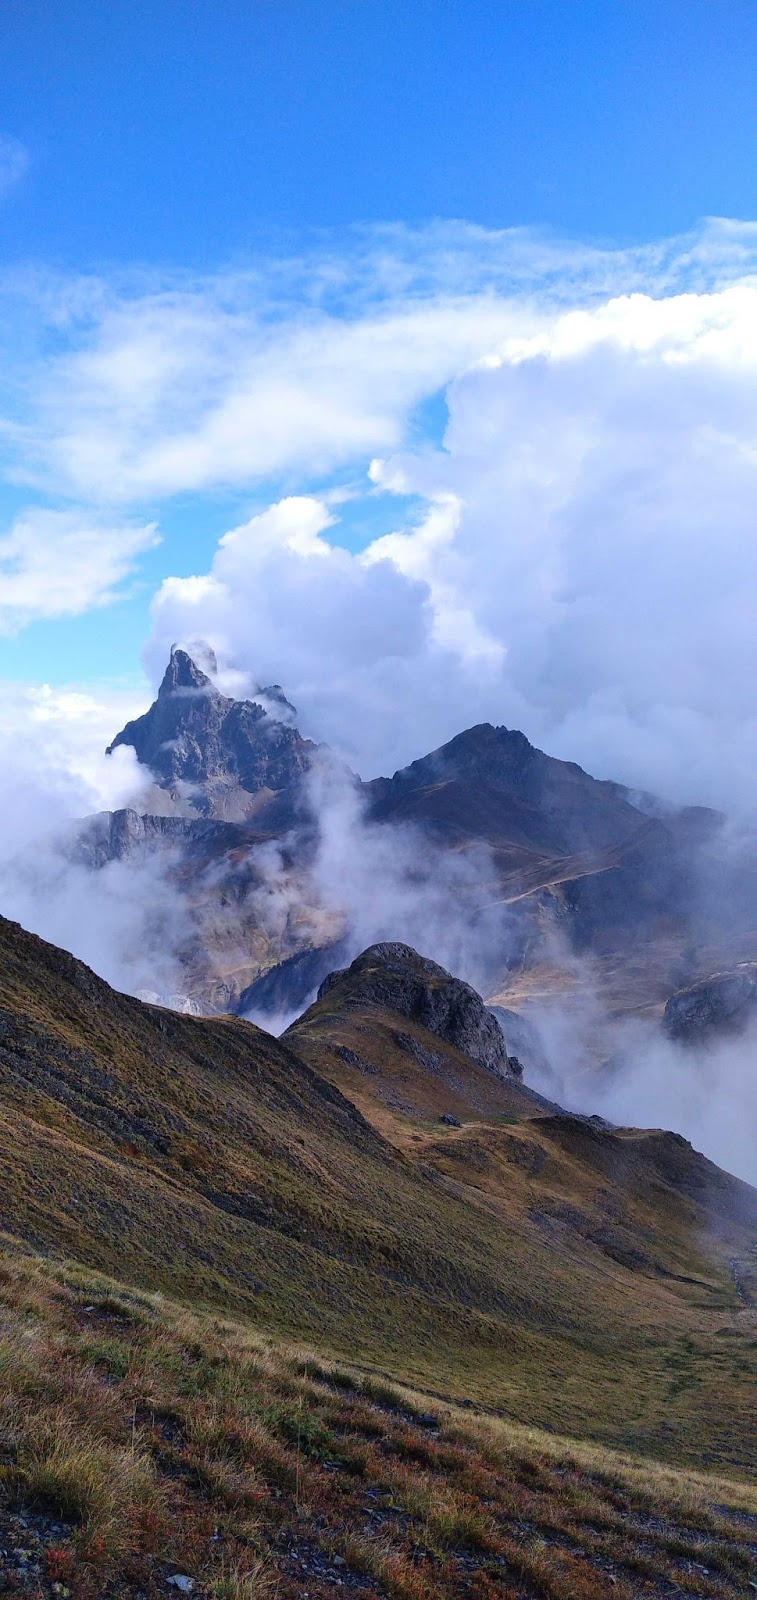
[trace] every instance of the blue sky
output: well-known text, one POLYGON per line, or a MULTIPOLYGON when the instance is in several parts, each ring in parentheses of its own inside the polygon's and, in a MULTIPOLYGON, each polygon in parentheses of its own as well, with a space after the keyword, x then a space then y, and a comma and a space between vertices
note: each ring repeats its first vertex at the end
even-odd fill
POLYGON ((545 225, 570 236, 639 241, 688 229, 704 214, 747 216, 754 212, 754 71, 757 13, 749 0, 459 0, 116 0, 98 7, 87 0, 5 0, 2 22, 4 124, 30 150, 30 173, 3 221, 7 253, 46 257, 73 267, 105 260, 162 262, 208 268, 257 246, 268 230, 340 227, 359 221, 423 221, 432 217, 462 217, 494 229, 519 224, 545 225))
POLYGON ((137 678, 152 597, 163 578, 207 573, 219 538, 285 493, 333 497, 332 541, 357 551, 382 535, 416 525, 424 506, 423 472, 387 493, 367 476, 372 456, 438 450, 446 423, 448 386, 510 329, 516 300, 527 323, 534 300, 595 304, 610 288, 710 287, 721 280, 720 257, 753 252, 752 237, 701 235, 700 219, 755 217, 754 82, 757 12, 752 4, 704 0, 502 0, 465 5, 445 0, 142 0, 8 0, 3 8, 0 161, 4 372, 1 415, 4 450, 0 591, 24 568, 0 634, 0 670, 8 679, 61 682, 137 678), (76 516, 87 530, 66 600, 39 598, 49 554, 76 535, 76 516), (88 551, 103 554, 103 575, 89 586, 88 551), (246 372, 244 406, 237 395, 237 351, 246 372))

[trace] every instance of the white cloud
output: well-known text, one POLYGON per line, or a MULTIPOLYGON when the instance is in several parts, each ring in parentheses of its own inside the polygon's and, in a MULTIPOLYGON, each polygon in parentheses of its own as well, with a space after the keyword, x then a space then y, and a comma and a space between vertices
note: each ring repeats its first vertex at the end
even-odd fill
POLYGON ((589 310, 543 313, 539 330, 504 337, 487 357, 462 373, 448 388, 449 421, 443 450, 406 452, 372 468, 375 485, 426 498, 427 515, 354 556, 328 545, 332 511, 310 497, 292 497, 222 540, 209 575, 166 582, 155 603, 155 665, 172 638, 207 632, 252 677, 278 678, 300 704, 309 732, 337 743, 363 771, 392 768, 477 720, 504 721, 593 770, 685 799, 751 804, 757 729, 753 700, 757 653, 752 604, 757 578, 757 288, 741 284, 707 295, 613 297, 589 310))
POLYGON ((145 709, 149 696, 147 690, 70 684, 61 686, 5 681, 0 702, 0 770, 13 776, 3 792, 3 824, 0 859, 10 857, 43 835, 65 826, 70 821, 88 813, 125 805, 145 780, 130 748, 120 749, 109 759, 103 753, 119 726, 145 709))
MULTIPOLYGON (((165 581, 157 598, 150 661, 156 674, 173 639, 207 634, 250 679, 280 680, 298 703, 307 732, 338 745, 363 772, 392 769, 476 720, 504 721, 591 769, 688 799, 749 803, 757 730, 750 697, 757 659, 754 629, 757 304, 754 225, 719 222, 687 238, 624 253, 583 249, 526 235, 444 225, 414 234, 391 228, 354 236, 348 247, 197 281, 110 283, 89 279, 0 284, 6 296, 28 294, 19 394, 28 396, 25 414, 5 429, 17 473, 126 499, 283 475, 307 483, 340 463, 363 469, 376 454, 371 494, 411 493, 427 503, 425 512, 356 555, 338 547, 339 494, 293 493, 222 539, 209 571, 165 581), (450 414, 443 449, 408 444, 412 408, 443 385, 450 414)), ((91 512, 31 510, 0 541, 0 627, 10 632, 30 617, 67 614, 110 599, 155 530, 91 512)))
POLYGON ((545 313, 567 304, 587 315, 619 291, 650 290, 658 296, 685 285, 697 294, 755 270, 757 231, 752 225, 713 220, 689 236, 634 250, 597 249, 518 230, 489 231, 462 223, 436 223, 424 229, 384 227, 349 230, 337 239, 316 240, 302 255, 258 260, 246 269, 196 278, 186 273, 68 278, 16 270, 0 279, 6 310, 3 338, 14 377, 0 424, 14 480, 100 503, 126 502, 256 484, 280 476, 291 486, 405 445, 415 407, 506 338, 533 350, 543 332, 545 313))
POLYGON ((329 544, 323 536, 333 521, 330 509, 315 498, 302 496, 285 499, 221 539, 209 575, 164 581, 154 604, 156 627, 150 658, 155 679, 160 675, 171 642, 205 636, 223 659, 245 670, 252 685, 284 680, 297 697, 306 727, 354 755, 350 724, 355 714, 356 695, 364 695, 359 717, 367 736, 374 700, 377 737, 383 743, 390 686, 426 652, 433 623, 426 586, 404 576, 388 560, 371 564, 329 544))
POLYGON ((77 615, 116 600, 118 588, 134 569, 136 557, 158 542, 155 524, 132 526, 107 523, 87 512, 29 507, 18 516, 7 534, 0 536, 0 634, 14 634, 31 621, 77 615))
POLYGON ((128 500, 231 485, 250 485, 271 475, 295 471, 322 474, 339 465, 401 444, 408 412, 514 325, 511 308, 482 298, 401 306, 349 321, 326 315, 296 317, 272 328, 253 314, 230 310, 201 294, 191 298, 163 297, 116 309, 99 324, 95 346, 67 356, 49 373, 40 401, 36 453, 51 479, 76 495, 128 500))
POLYGON ((0 704, 0 770, 13 776, 3 791, 3 827, 0 839, 0 912, 78 956, 114 985, 132 992, 142 987, 169 992, 176 988, 180 974, 176 958, 177 929, 186 926, 187 908, 169 880, 166 862, 110 863, 96 874, 71 859, 71 836, 82 816, 104 809, 115 809, 135 799, 149 779, 129 748, 120 748, 106 759, 104 749, 118 727, 145 708, 146 694, 131 690, 5 683, 0 704))

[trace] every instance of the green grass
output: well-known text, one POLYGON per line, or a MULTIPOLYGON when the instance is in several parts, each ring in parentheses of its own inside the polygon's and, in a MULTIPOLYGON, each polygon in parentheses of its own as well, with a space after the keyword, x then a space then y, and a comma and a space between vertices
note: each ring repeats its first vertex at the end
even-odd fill
MULTIPOLYGON (((207 1310, 215 1308, 360 1365, 376 1376, 554 1430, 662 1459, 748 1473, 755 1460, 753 1316, 736 1297, 728 1261, 748 1256, 754 1194, 662 1136, 599 1136, 579 1125, 546 1119, 504 1127, 481 1118, 440 1139, 432 1107, 417 1150, 404 1147, 400 1117, 378 1103, 360 1110, 328 1080, 329 1040, 357 1038, 360 1051, 378 1050, 379 1074, 419 1071, 393 1055, 391 1020, 333 1017, 296 1050, 235 1019, 199 1021, 148 1008, 112 991, 70 957, 0 920, 0 1229, 22 1248, 72 1260, 207 1310)), ((119 1326, 117 1303, 108 1329, 90 1330, 90 1366, 110 1386, 130 1379, 131 1345, 119 1326)), ((176 1378, 186 1391, 207 1381, 196 1362, 176 1378)), ((445 1072, 463 1078, 471 1064, 448 1051, 445 1072)))
MULTIPOLYGON (((272 1338, 241 1324, 117 1285, 79 1269, 7 1256, 0 1259, 0 1547, 7 1551, 33 1518, 37 1541, 35 1586, 16 1591, 51 1600, 61 1582, 77 1600, 128 1600, 167 1593, 165 1578, 177 1572, 193 1577, 195 1600, 299 1600, 303 1593, 326 1600, 346 1576, 362 1600, 597 1600, 611 1592, 619 1600, 683 1593, 706 1600, 737 1600, 748 1591, 757 1534, 757 1489, 729 1477, 681 1471, 436 1402, 433 1398, 272 1338), (118 1345, 129 1352, 128 1366, 116 1378, 92 1352, 111 1347, 118 1318, 118 1345)), ((0 1557, 0 1589, 13 1566, 0 1557)))

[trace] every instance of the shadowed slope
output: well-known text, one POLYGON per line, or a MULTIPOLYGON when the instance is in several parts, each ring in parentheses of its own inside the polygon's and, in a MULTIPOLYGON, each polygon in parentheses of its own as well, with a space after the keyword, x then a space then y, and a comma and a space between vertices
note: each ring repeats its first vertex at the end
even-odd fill
MULTIPOLYGON (((381 1051, 397 1052, 392 1033, 411 1032, 429 1055, 443 1046, 437 1036, 393 1013, 334 1015, 329 1034, 321 1012, 281 1042, 234 1018, 210 1021, 175 1016, 116 994, 77 961, 7 922, 0 922, 0 1227, 37 1250, 57 1252, 195 1303, 220 1305, 441 1393, 507 1409, 523 1419, 675 1456, 684 1447, 697 1459, 747 1465, 751 1457, 748 1344, 754 1321, 734 1287, 729 1261, 746 1256, 756 1195, 665 1135, 660 1148, 680 1153, 652 1192, 649 1163, 637 1155, 646 1141, 608 1135, 610 1158, 599 1162, 581 1124, 572 1144, 569 1125, 528 1121, 451 1129, 447 1143, 437 1125, 421 1131, 421 1161, 398 1150, 328 1081, 343 1028, 363 1027, 366 1050, 378 1023, 381 1051), (624 1255, 595 1234, 593 1207, 621 1230, 624 1255), (474 1181, 485 1159, 501 1166, 496 1183, 474 1181), (616 1143, 631 1153, 615 1172, 616 1143)), ((509 1113, 516 1118, 527 1108, 523 1090, 486 1072, 489 1084, 522 1098, 509 1113)), ((447 1046, 459 1078, 484 1070, 447 1046)))

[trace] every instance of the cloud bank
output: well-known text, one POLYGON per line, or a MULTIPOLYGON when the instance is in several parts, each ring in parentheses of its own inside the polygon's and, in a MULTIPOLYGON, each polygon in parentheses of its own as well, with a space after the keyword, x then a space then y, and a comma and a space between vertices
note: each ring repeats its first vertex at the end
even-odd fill
POLYGON ((417 498, 426 512, 355 555, 334 543, 338 508, 313 495, 289 497, 224 536, 207 573, 166 580, 156 598, 149 659, 156 670, 171 640, 205 633, 222 653, 256 679, 281 681, 301 709, 307 731, 334 744, 366 775, 404 763, 474 721, 489 720, 517 726, 552 752, 580 761, 592 771, 683 800, 747 809, 752 804, 757 736, 752 690, 757 660, 752 598, 757 580, 757 287, 742 285, 708 294, 616 297, 592 309, 544 316, 540 332, 510 336, 448 385, 444 445, 406 451, 372 463, 373 490, 417 498))
MULTIPOLYGON (((173 641, 208 637, 237 687, 278 680, 299 707, 302 731, 331 745, 366 777, 397 768, 479 720, 516 726, 549 752, 679 802, 707 802, 748 820, 754 808, 757 732, 752 689, 757 661, 753 598, 757 576, 757 225, 712 221, 687 238, 616 252, 444 223, 425 230, 375 229, 212 276, 6 274, 1 281, 5 373, 0 390, 0 446, 16 496, 31 496, 0 541, 0 628, 10 633, 34 619, 77 613, 111 602, 156 536, 161 503, 190 505, 195 520, 223 494, 255 498, 193 575, 167 575, 155 597, 145 661, 155 681, 173 641), (379 505, 390 534, 355 538, 379 505)), ((57 809, 89 811, 104 779, 61 745, 40 782, 47 746, 34 716, 18 828, 57 809)), ((387 864, 353 846, 360 825, 334 808, 338 826, 324 829, 322 861, 333 868, 334 843, 346 837, 361 906, 374 896, 387 864)), ((44 893, 49 934, 88 956, 72 901, 44 893)), ((124 940, 105 974, 133 985, 139 922, 127 910, 124 940)), ((656 1108, 648 1073, 638 1073, 637 1119, 656 1108)), ((401 867, 397 902, 411 921, 412 880, 401 867)))
POLYGON ((148 987, 168 991, 176 987, 175 929, 186 912, 169 883, 166 863, 136 868, 114 863, 95 875, 72 862, 69 851, 72 832, 82 816, 100 810, 117 808, 138 797, 149 777, 138 765, 131 750, 125 747, 106 759, 102 751, 115 723, 143 708, 142 696, 116 689, 97 698, 77 688, 53 689, 48 686, 5 685, 0 710, 0 768, 6 776, 3 794, 3 828, 0 843, 0 908, 4 914, 77 955, 115 986, 130 991, 148 987))

